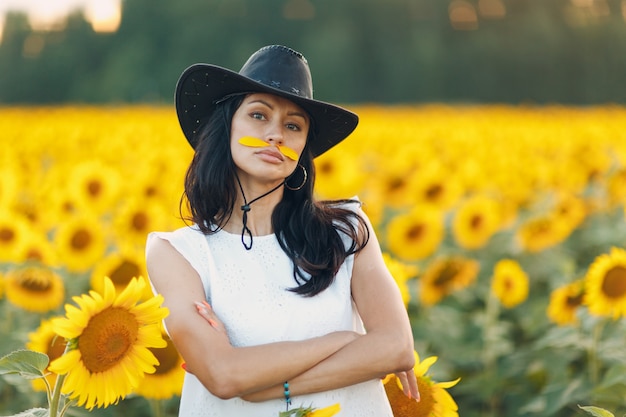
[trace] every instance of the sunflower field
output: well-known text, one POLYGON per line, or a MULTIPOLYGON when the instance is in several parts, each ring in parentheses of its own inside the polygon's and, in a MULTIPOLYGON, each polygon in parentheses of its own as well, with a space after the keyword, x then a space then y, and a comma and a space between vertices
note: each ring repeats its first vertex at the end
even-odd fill
MULTIPOLYGON (((485 106, 451 105, 393 106, 363 105, 351 108, 361 116, 360 125, 350 138, 316 160, 316 193, 324 199, 358 196, 374 225, 388 265, 402 293, 414 328, 418 379, 422 400, 419 407, 405 407, 386 380, 396 416, 472 417, 521 416, 563 417, 587 415, 581 406, 599 406, 621 416, 626 411, 626 109, 616 106, 580 107, 485 106)), ((184 175, 193 153, 179 129, 173 108, 156 106, 0 108, 0 357, 17 349, 30 349, 58 359, 64 348, 50 321, 63 313, 64 305, 85 292, 105 293, 111 282, 120 292, 134 278, 146 277, 143 248, 148 231, 181 228, 179 203, 184 175)), ((146 375, 130 395, 111 407, 72 410, 72 415, 133 416, 175 416, 183 374, 180 357, 169 340, 166 347, 150 348, 159 362, 155 372, 146 375)), ((16 413, 46 402, 41 382, 7 375, 0 379, 0 416, 16 413)), ((145 300, 150 297, 149 285, 143 287, 145 300)))

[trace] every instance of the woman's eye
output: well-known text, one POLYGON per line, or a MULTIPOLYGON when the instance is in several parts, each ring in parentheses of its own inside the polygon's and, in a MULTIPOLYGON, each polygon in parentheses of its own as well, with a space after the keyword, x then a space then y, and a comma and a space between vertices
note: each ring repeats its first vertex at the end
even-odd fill
POLYGON ((300 129, 299 125, 291 123, 290 123, 286 125, 288 129, 295 131, 299 131, 300 129))
POLYGON ((257 112, 253 112, 252 114, 251 112, 251 117, 258 120, 265 120, 265 116, 261 113, 257 112))

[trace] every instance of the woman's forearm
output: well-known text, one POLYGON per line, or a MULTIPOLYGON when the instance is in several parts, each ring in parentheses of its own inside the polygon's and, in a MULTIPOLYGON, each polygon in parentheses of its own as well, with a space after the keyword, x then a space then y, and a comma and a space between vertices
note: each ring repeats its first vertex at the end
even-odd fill
POLYGON ((221 398, 241 397, 270 387, 279 385, 295 376, 304 372, 330 356, 355 339, 358 335, 352 332, 335 332, 330 334, 304 341, 282 342, 246 347, 238 347, 226 346, 214 360, 199 355, 196 360, 188 359, 188 371, 196 375, 209 391, 221 398))
MULTIPOLYGON (((414 366, 413 344, 411 339, 404 342, 389 333, 383 332, 373 332, 356 339, 322 361, 295 377, 289 380, 291 395, 294 396, 335 389, 382 377, 390 373, 409 370, 414 366)), ((265 389, 242 397, 249 401, 261 401, 283 397, 282 383, 265 389)))

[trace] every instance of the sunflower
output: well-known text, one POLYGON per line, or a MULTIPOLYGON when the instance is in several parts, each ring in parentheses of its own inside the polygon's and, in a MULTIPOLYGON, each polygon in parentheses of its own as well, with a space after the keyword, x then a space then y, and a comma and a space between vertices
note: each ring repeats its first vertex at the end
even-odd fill
POLYGON ((20 189, 20 182, 21 172, 18 168, 13 166, 15 164, 7 163, 4 160, 0 168, 0 207, 11 207, 16 200, 20 189))
POLYGON ((29 222, 22 216, 18 213, 8 210, 0 210, 0 262, 14 262, 18 261, 19 255, 22 251, 26 240, 33 228, 29 222))
POLYGON ((608 178, 607 183, 607 189, 609 200, 613 206, 626 205, 626 168, 622 168, 614 173, 608 178))
POLYGON ((374 189, 378 192, 386 205, 393 208, 413 207, 417 202, 416 198, 417 192, 416 184, 419 177, 415 159, 397 155, 393 155, 389 161, 381 164, 377 170, 375 185, 374 189))
POLYGON ((459 378, 453 381, 445 382, 434 382, 430 376, 426 375, 431 365, 435 363, 438 358, 434 356, 428 357, 424 361, 420 361, 419 355, 415 352, 416 360, 414 370, 417 380, 418 389, 420 394, 420 402, 408 398, 403 392, 403 389, 399 379, 393 374, 387 375, 383 381, 385 390, 395 417, 458 417, 458 406, 452 397, 446 390, 456 385, 461 380, 459 378))
POLYGON ((311 406, 307 407, 302 407, 296 408, 279 413, 278 417, 331 417, 337 414, 341 409, 339 402, 334 404, 320 409, 316 409, 311 406))
POLYGON ((516 261, 509 259, 504 259, 497 262, 494 268, 494 273, 492 277, 491 290, 505 307, 512 308, 525 301, 528 295, 529 287, 529 280, 527 275, 521 267, 516 261))
POLYGON ((558 325, 562 326, 572 324, 576 324, 578 320, 576 313, 579 307, 583 304, 584 296, 584 280, 581 279, 560 287, 552 291, 549 304, 547 308, 547 315, 550 320, 558 325))
POLYGON ((103 213, 110 209, 115 203, 119 195, 122 185, 122 178, 119 172, 115 169, 101 161, 97 160, 90 160, 81 163, 76 166, 70 171, 67 180, 67 188, 74 201, 78 204, 79 208, 90 212, 103 213))
POLYGON ((621 248, 613 247, 608 254, 598 255, 590 266, 585 277, 585 282, 586 294, 584 299, 584 303, 588 308, 591 314, 603 316, 609 316, 615 319, 626 316, 626 250, 621 248))
POLYGON ((38 216, 38 223, 44 229, 54 229, 59 225, 71 219, 77 215, 81 204, 76 196, 66 187, 67 175, 67 170, 59 168, 51 171, 49 175, 45 178, 38 195, 38 199, 39 211, 46 214, 38 216))
POLYGON ((517 233, 517 238, 524 250, 531 252, 539 252, 557 245, 562 242, 569 232, 565 225, 552 215, 544 215, 529 220, 522 224, 517 233))
POLYGON ((56 309, 63 303, 65 295, 65 288, 62 278, 56 273, 50 269, 41 267, 27 266, 9 270, 6 275, 6 297, 11 303, 28 311, 43 313, 56 309))
POLYGON ((338 413, 341 410, 339 402, 335 404, 320 409, 316 409, 306 415, 306 417, 331 417, 338 413))
POLYGON ((498 230, 500 223, 498 203, 495 199, 484 196, 476 196, 464 201, 457 210, 453 220, 452 229, 456 242, 462 247, 466 249, 477 249, 483 247, 489 240, 494 233, 498 230))
POLYGON ((16 262, 22 263, 25 262, 33 262, 39 264, 53 267, 58 265, 58 257, 51 243, 44 234, 35 229, 26 237, 22 246, 16 255, 16 262))
MULTIPOLYGON (((108 277, 113 283, 117 291, 120 292, 128 285, 132 278, 144 279, 147 275, 144 258, 138 251, 124 250, 120 252, 114 252, 97 262, 91 273, 90 285, 92 289, 99 293, 103 293, 104 287, 105 277, 108 277)), ((145 299, 152 297, 151 287, 147 284, 144 296, 145 299)))
POLYGON ((157 359, 159 364, 156 367, 156 371, 151 374, 146 374, 134 391, 137 394, 147 398, 161 400, 168 399, 176 395, 180 395, 184 378, 185 372, 182 367, 183 361, 172 341, 166 333, 162 331, 162 336, 167 344, 164 348, 151 348, 150 350, 157 359))
POLYGON ((92 410, 94 406, 104 407, 117 402, 131 392, 139 383, 144 374, 155 372, 158 361, 150 349, 168 346, 161 336, 161 321, 168 313, 168 309, 160 307, 164 298, 159 295, 139 304, 146 282, 133 279, 121 293, 117 294, 113 283, 107 278, 102 296, 94 291, 72 298, 78 306, 65 305, 66 317, 53 319, 54 332, 68 340, 70 350, 50 364, 49 369, 60 375, 66 375, 62 391, 77 401, 78 405, 92 410))
POLYGON ((584 200, 576 195, 569 193, 561 193, 556 197, 556 201, 552 210, 553 216, 558 222, 562 224, 563 230, 564 238, 568 236, 572 231, 582 224, 587 216, 588 209, 584 200))
POLYGON ((119 246, 131 249, 144 246, 148 232, 154 230, 165 230, 168 226, 169 217, 165 209, 159 204, 154 203, 146 204, 145 201, 137 199, 130 199, 121 206, 115 213, 114 230, 116 241, 119 242, 119 246))
POLYGON ((387 229, 387 240, 389 249, 397 256, 406 260, 417 260, 425 258, 431 255, 439 246, 443 239, 445 230, 444 226, 443 215, 438 209, 427 207, 420 209, 414 209, 408 212, 394 217, 389 223, 387 229))
POLYGON ((445 167, 437 165, 432 165, 421 171, 415 186, 417 199, 417 204, 430 204, 442 210, 450 209, 459 199, 464 193, 463 187, 459 180, 449 175, 449 171, 445 167))
POLYGON ((383 253, 383 258, 386 265, 394 279, 400 290, 405 307, 407 307, 410 300, 410 292, 407 283, 408 280, 415 277, 418 273, 418 269, 416 266, 407 264, 395 259, 388 253, 383 253))
MULTIPOLYGON (((27 349, 46 354, 51 362, 61 356, 64 352, 66 347, 66 343, 64 339, 57 336, 52 325, 52 320, 43 320, 34 332, 28 333, 29 340, 26 344, 27 349)), ((46 391, 46 384, 42 379, 39 378, 32 380, 32 387, 37 391, 46 391)), ((45 377, 50 387, 54 386, 58 375, 49 372, 45 377)))
POLYGON ((435 304, 445 297, 456 291, 467 287, 475 281, 481 265, 477 261, 459 256, 452 257, 438 258, 429 265, 420 279, 420 301, 425 305, 430 306, 435 304))
POLYGON ((315 159, 315 191, 323 198, 344 198, 358 194, 368 177, 366 172, 361 168, 359 158, 355 158, 353 154, 337 148, 330 152, 326 153, 315 159))
POLYGON ((93 267, 96 261, 104 255, 107 246, 106 237, 102 223, 97 218, 83 215, 84 216, 77 216, 61 224, 56 231, 54 238, 54 243, 61 261, 67 269, 73 272, 83 272, 93 267))

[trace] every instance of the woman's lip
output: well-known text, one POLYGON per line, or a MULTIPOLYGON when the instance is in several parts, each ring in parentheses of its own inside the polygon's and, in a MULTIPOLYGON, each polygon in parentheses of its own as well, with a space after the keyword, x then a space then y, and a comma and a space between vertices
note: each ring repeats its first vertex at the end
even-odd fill
POLYGON ((282 154, 278 151, 273 149, 264 149, 257 152, 256 153, 256 154, 267 155, 277 159, 284 162, 284 158, 282 154))

